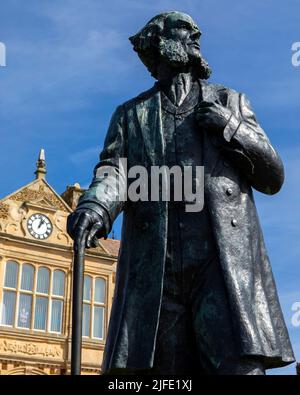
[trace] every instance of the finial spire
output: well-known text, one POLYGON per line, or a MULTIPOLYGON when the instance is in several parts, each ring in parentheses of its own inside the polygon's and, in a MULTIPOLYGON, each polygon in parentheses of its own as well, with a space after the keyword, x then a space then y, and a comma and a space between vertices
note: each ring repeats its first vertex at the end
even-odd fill
POLYGON ((47 171, 46 170, 45 153, 44 149, 41 149, 39 155, 36 165, 36 172, 35 170, 36 179, 44 179, 47 171))

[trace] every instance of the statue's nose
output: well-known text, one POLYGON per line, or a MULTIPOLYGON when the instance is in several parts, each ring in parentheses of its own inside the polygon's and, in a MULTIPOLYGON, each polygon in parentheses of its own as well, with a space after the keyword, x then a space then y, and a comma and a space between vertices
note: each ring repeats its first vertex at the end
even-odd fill
POLYGON ((191 33, 190 38, 194 41, 199 41, 201 34, 199 30, 193 29, 195 30, 191 33))

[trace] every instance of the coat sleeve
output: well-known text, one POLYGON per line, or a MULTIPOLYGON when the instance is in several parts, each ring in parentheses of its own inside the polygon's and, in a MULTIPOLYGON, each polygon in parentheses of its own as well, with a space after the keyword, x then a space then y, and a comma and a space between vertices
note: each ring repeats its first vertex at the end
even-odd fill
POLYGON ((102 218, 104 222, 106 231, 106 235, 111 231, 112 225, 115 219, 123 209, 125 203, 126 179, 126 164, 124 160, 127 156, 127 142, 126 133, 125 112, 123 106, 119 106, 113 114, 105 140, 103 150, 100 155, 100 162, 96 165, 92 182, 87 191, 80 197, 77 209, 81 208, 91 209, 98 213, 102 218))
POLYGON ((247 178, 252 186, 259 191, 271 195, 276 193, 280 190, 284 180, 284 169, 283 164, 278 154, 271 144, 267 136, 257 121, 254 113, 248 100, 244 94, 235 94, 238 102, 237 105, 239 109, 240 119, 233 115, 230 118, 227 125, 224 130, 223 137, 226 142, 222 148, 225 156, 236 165, 247 178))

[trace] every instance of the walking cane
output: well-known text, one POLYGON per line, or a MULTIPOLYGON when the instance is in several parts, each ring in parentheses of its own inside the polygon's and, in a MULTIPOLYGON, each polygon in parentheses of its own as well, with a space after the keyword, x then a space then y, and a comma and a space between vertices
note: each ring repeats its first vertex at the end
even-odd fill
POLYGON ((82 238, 82 242, 74 240, 74 249, 73 272, 73 295, 72 302, 73 300, 72 309, 72 332, 71 355, 71 375, 81 375, 81 360, 82 338, 82 323, 83 301, 84 272, 84 264, 85 246, 87 233, 86 235, 82 238))

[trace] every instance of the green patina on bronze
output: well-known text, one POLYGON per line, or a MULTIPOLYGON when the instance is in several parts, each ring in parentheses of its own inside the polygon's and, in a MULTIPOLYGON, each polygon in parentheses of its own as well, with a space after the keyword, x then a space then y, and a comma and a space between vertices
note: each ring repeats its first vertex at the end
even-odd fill
POLYGON ((113 115, 91 186, 82 197, 76 210, 68 219, 68 232, 79 242, 86 228, 89 232, 88 247, 93 246, 97 238, 108 234, 116 217, 123 211, 122 239, 116 278, 116 286, 102 369, 104 373, 154 372, 158 373, 241 374, 264 374, 265 369, 283 366, 295 361, 281 309, 253 198, 252 188, 269 195, 277 193, 285 180, 282 161, 258 122, 246 96, 222 85, 207 83, 211 70, 201 54, 199 44, 200 30, 190 16, 177 12, 159 14, 148 22, 142 30, 130 39, 134 49, 157 82, 154 87, 118 107, 113 115), (111 177, 120 173, 119 158, 127 158, 128 167, 139 165, 146 167, 178 164, 203 165, 205 170, 204 186, 205 202, 203 210, 198 213, 186 213, 180 204, 169 202, 118 201, 118 196, 125 184, 121 174, 117 188, 111 177), (111 171, 107 178, 97 178, 97 171, 108 166, 111 171))

